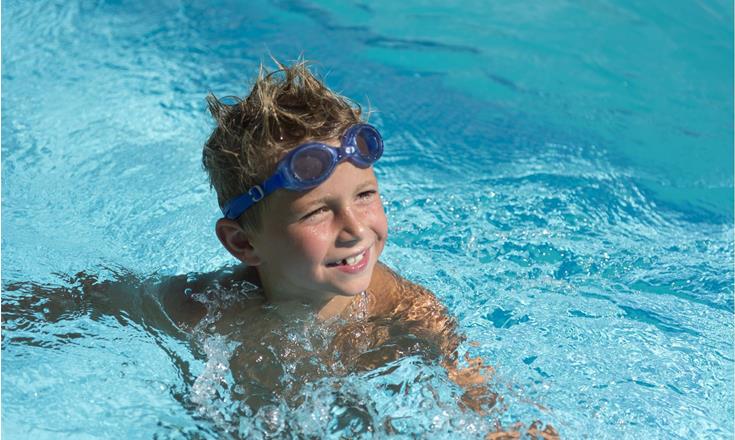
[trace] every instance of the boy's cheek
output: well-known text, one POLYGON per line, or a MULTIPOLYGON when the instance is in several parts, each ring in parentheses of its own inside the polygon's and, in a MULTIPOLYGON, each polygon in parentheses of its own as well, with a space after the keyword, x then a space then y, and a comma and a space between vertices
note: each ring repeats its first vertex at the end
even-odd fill
POLYGON ((323 240, 326 233, 324 225, 320 223, 315 225, 292 225, 287 228, 287 235, 286 239, 291 242, 294 243, 300 247, 308 247, 309 243, 318 242, 323 240))
POLYGON ((322 260, 329 244, 328 234, 318 228, 309 228, 291 236, 291 244, 296 252, 297 255, 303 255, 312 260, 322 260))
POLYGON ((386 240, 388 233, 388 224, 386 215, 382 205, 382 203, 377 211, 376 209, 375 216, 376 232, 382 240, 386 240))
POLYGON ((382 209, 380 211, 375 213, 376 214, 373 220, 373 228, 376 235, 377 240, 375 244, 376 256, 376 261, 381 255, 386 243, 388 235, 388 226, 387 219, 382 209))

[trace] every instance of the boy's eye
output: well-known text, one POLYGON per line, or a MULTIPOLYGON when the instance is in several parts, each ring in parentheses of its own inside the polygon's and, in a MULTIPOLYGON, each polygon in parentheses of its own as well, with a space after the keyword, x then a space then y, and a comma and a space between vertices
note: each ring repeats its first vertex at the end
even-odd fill
POLYGON ((327 212, 328 208, 326 206, 322 206, 312 211, 301 217, 301 220, 306 220, 310 218, 314 217, 320 214, 327 212))
POLYGON ((364 199, 370 198, 376 194, 378 192, 375 190, 369 190, 359 193, 358 196, 359 198, 364 199))

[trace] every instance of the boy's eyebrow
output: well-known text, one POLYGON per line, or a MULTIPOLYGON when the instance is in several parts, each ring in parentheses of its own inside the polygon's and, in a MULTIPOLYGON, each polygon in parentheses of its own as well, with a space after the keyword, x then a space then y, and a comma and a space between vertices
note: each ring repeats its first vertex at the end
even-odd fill
POLYGON ((372 186, 377 185, 377 179, 372 178, 372 179, 364 181, 363 183, 357 186, 356 191, 357 192, 361 192, 366 188, 372 186))

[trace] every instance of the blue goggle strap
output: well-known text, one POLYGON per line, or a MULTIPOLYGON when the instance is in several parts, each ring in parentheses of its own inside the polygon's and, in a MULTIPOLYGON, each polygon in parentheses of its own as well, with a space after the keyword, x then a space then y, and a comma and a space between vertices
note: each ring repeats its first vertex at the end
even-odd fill
POLYGON ((253 205, 278 189, 283 187, 284 183, 280 172, 273 175, 260 185, 256 185, 252 187, 247 191, 229 202, 222 210, 224 217, 233 220, 237 219, 244 212, 253 205))

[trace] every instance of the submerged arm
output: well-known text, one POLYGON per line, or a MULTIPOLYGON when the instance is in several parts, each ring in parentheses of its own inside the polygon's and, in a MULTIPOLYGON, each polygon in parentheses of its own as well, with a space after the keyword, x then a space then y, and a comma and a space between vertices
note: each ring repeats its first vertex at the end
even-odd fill
MULTIPOLYGON (((466 367, 460 366, 458 348, 465 338, 458 333, 456 320, 448 314, 447 310, 429 290, 403 278, 384 265, 379 264, 374 275, 375 281, 370 285, 371 312, 383 316, 391 316, 409 324, 409 329, 418 336, 429 341, 439 349, 440 363, 447 370, 449 378, 463 389, 462 403, 477 412, 483 414, 494 408, 499 397, 491 391, 488 382, 493 372, 492 367, 484 365, 481 358, 471 358, 465 354, 466 367)), ((550 424, 543 428, 539 421, 533 423, 526 429, 519 423, 509 430, 505 430, 498 425, 495 432, 489 433, 486 438, 495 440, 520 438, 524 433, 531 439, 559 440, 558 433, 550 424)))
POLYGON ((436 347, 441 357, 440 364, 447 369, 449 378, 464 389, 463 403, 478 412, 494 407, 497 396, 488 389, 487 381, 492 371, 491 367, 483 365, 480 358, 468 359, 468 367, 460 367, 457 349, 464 338, 458 333, 456 320, 448 314, 446 309, 428 289, 405 279, 384 265, 379 264, 369 290, 371 301, 371 315, 390 316, 397 318, 409 325, 410 330, 417 336, 430 342, 436 347))

